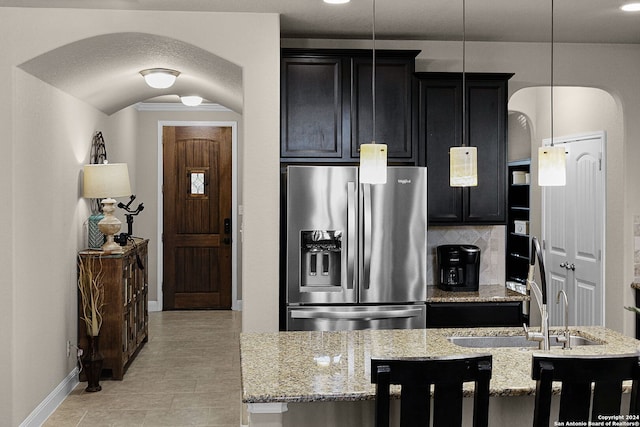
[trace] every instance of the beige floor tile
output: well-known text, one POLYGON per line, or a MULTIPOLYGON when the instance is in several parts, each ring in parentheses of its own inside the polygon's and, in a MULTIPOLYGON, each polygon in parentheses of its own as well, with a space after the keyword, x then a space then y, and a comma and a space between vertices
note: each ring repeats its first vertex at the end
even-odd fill
POLYGON ((116 409, 108 410, 104 410, 100 410, 88 411, 87 414, 77 426, 82 427, 135 427, 133 426, 142 427, 148 411, 140 410, 120 410, 116 409))
POLYGON ((241 327, 241 313, 226 311, 173 311, 169 312, 150 313, 149 339, 129 368, 123 380, 101 380, 103 391, 96 393, 85 392, 86 383, 80 383, 45 423, 45 427, 106 426, 170 426, 175 427, 195 425, 199 426, 236 427, 240 425, 241 392, 240 377, 239 337, 241 327))
POLYGON ((79 409, 69 408, 63 408, 59 407, 53 415, 49 417, 43 425, 43 427, 68 427, 77 426, 80 422, 87 412, 87 409, 77 408, 79 409))

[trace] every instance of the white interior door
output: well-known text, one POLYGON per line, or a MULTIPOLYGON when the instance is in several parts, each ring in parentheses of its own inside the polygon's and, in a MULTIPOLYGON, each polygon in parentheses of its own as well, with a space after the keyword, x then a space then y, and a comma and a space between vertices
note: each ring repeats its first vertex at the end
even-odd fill
MULTIPOLYGON (((604 251, 605 197, 604 193, 605 185, 604 157, 605 135, 603 131, 593 134, 554 139, 554 145, 564 145, 567 155, 567 184, 563 187, 543 187, 543 208, 542 229, 548 289, 548 300, 551 325, 562 325, 563 321, 564 305, 555 303, 557 294, 562 288, 567 293, 569 301, 569 325, 604 325, 604 251)), ((551 144, 549 140, 544 140, 545 145, 551 144)))

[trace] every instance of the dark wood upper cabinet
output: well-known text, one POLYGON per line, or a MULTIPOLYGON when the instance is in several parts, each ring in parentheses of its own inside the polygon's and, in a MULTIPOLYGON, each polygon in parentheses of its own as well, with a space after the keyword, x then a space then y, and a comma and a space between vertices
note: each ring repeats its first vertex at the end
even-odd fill
MULTIPOLYGON (((375 139, 376 143, 387 144, 389 158, 412 160, 413 156, 412 137, 411 131, 412 123, 412 75, 414 71, 414 54, 407 58, 394 58, 376 57, 376 71, 375 75, 376 93, 376 130, 375 139)), ((355 57, 353 61, 353 81, 351 85, 353 89, 351 139, 351 157, 355 158, 359 157, 359 146, 364 143, 369 143, 373 140, 372 57, 355 57)))
MULTIPOLYGON (((372 50, 299 49, 283 49, 281 64, 281 162, 354 162, 359 159, 359 144, 371 142, 373 133, 372 96, 372 50)), ((413 164, 415 157, 412 129, 413 123, 413 78, 415 57, 420 51, 376 50, 376 142, 388 144, 388 156, 390 161, 413 164)))
POLYGON ((506 224, 507 125, 507 83, 512 74, 500 73, 466 73, 464 85, 466 92, 466 121, 463 117, 462 75, 458 73, 416 73, 419 89, 418 140, 418 164, 428 166, 428 207, 430 224, 506 224), (454 188, 449 186, 449 147, 462 145, 463 136, 467 145, 478 147, 478 187, 454 188), (463 135, 462 128, 466 122, 467 130, 463 135))

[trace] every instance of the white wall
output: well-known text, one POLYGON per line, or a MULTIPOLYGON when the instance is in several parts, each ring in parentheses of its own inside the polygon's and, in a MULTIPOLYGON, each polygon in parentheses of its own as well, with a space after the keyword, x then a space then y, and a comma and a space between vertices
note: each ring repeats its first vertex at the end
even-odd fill
MULTIPOLYGON (((263 225, 278 223, 279 163, 279 20, 276 14, 233 14, 61 9, 0 8, 0 78, 0 149, 0 196, 4 202, 0 214, 0 233, 6 240, 0 251, 0 334, 3 344, 0 356, 0 425, 19 425, 71 370, 74 361, 66 358, 66 340, 76 335, 75 288, 75 253, 83 246, 82 223, 88 210, 79 196, 78 171, 86 160, 93 131, 102 129, 110 147, 119 146, 109 152, 109 159, 136 159, 135 136, 129 129, 137 127, 135 115, 126 110, 108 118, 76 100, 19 71, 16 67, 29 59, 68 43, 101 34, 132 31, 163 35, 193 44, 241 66, 243 70, 245 142, 251 149, 240 149, 247 172, 241 179, 244 194, 245 256, 252 268, 243 271, 245 285, 243 323, 244 330, 278 330, 278 228, 263 225), (52 228, 37 226, 43 224, 63 224, 52 228), (39 168, 26 169, 31 164, 39 168)), ((140 175, 133 172, 133 186, 139 185, 140 175)))
POLYGON ((75 359, 66 357, 66 341, 77 342, 76 272, 75 255, 79 248, 85 246, 86 237, 83 224, 90 213, 89 205, 82 195, 82 165, 87 162, 93 133, 108 122, 118 129, 120 147, 117 143, 112 146, 115 155, 133 142, 131 129, 121 117, 108 117, 88 105, 17 69, 14 74, 14 90, 21 95, 13 100, 15 119, 12 133, 15 140, 13 163, 14 194, 23 196, 14 198, 13 228, 16 232, 13 250, 16 255, 13 285, 14 293, 13 340, 13 388, 12 392, 14 419, 5 425, 13 425, 27 416, 60 382, 75 367, 75 359))

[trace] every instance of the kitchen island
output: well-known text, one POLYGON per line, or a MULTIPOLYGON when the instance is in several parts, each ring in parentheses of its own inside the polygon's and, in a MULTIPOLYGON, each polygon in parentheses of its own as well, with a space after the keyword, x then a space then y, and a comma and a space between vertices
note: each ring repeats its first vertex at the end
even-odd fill
MULTIPOLYGON (((449 337, 472 336, 505 336, 522 335, 522 328, 473 328, 465 329, 374 330, 327 332, 301 332, 245 333, 241 335, 242 398, 248 409, 250 426, 362 426, 373 425, 373 401, 376 389, 371 383, 370 358, 405 357, 432 357, 484 353, 493 354, 493 370, 491 384, 490 425, 531 425, 535 382, 530 379, 531 357, 537 348, 512 347, 508 348, 473 348, 460 346, 450 342, 449 337)), ((635 353, 640 342, 603 327, 571 327, 572 333, 588 339, 597 345, 576 346, 569 351, 556 347, 549 351, 557 353, 598 355, 635 353)), ((465 390, 469 397, 472 393, 472 385, 465 390)))

